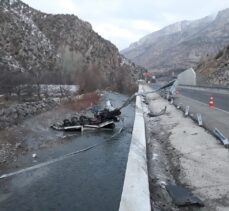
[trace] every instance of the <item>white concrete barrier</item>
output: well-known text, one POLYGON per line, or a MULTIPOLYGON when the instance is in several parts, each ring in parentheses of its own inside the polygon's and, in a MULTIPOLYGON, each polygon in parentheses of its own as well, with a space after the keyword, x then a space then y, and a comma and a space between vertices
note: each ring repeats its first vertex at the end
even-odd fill
MULTIPOLYGON (((135 119, 130 148, 127 164, 123 189, 119 210, 120 211, 151 211, 150 198, 149 185, 147 164, 146 149, 145 126, 143 114, 143 110, 141 98, 140 96, 136 96, 136 108, 135 119)), ((139 91, 143 88, 140 86, 139 91)))
POLYGON ((196 73, 193 68, 189 68, 178 75, 177 78, 179 82, 179 84, 187 85, 191 85, 195 86, 196 84, 196 73))

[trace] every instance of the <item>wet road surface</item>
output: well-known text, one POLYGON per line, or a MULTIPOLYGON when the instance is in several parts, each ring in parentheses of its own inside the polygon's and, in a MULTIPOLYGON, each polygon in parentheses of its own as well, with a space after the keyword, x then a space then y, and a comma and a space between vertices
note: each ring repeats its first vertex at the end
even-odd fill
MULTIPOLYGON (((57 141, 50 145, 50 140, 46 146, 37 148, 36 152, 38 156, 34 161, 31 157, 32 151, 25 155, 20 157, 12 165, 5 169, 0 171, 0 175, 13 172, 43 163, 42 167, 30 171, 26 171, 16 175, 0 179, 0 210, 39 211, 52 210, 97 211, 112 211, 118 210, 121 197, 126 165, 134 119, 134 107, 131 105, 121 111, 124 118, 124 122, 119 122, 115 131, 110 132, 85 132, 82 134, 70 134, 55 132, 43 127, 42 124, 32 125, 30 119, 26 124, 35 129, 33 133, 31 128, 26 136, 24 141, 29 143, 39 139, 39 130, 43 131, 40 136, 51 140, 56 136, 57 141), (67 157, 62 156, 100 143, 102 144, 90 150, 67 157), (124 129, 122 133, 112 139, 111 138, 124 124, 124 129), (47 161, 51 161, 56 159, 59 161, 48 164, 47 161), (107 142, 103 141, 111 140, 107 142)), ((113 93, 108 93, 104 98, 109 98, 115 107, 120 105, 126 98, 125 96, 113 93)))
POLYGON ((180 93, 180 94, 191 98, 204 103, 207 104, 209 103, 210 96, 214 98, 214 103, 215 107, 216 107, 223 110, 228 111, 229 111, 229 94, 212 93, 212 92, 206 90, 204 91, 195 90, 187 89, 179 87, 180 93))
MULTIPOLYGON (((229 92, 228 94, 224 94, 212 92, 208 90, 199 90, 189 89, 181 87, 178 87, 179 93, 179 94, 193 99, 208 105, 210 97, 213 97, 214 99, 214 106, 217 108, 227 111, 229 111, 229 92)), ((161 86, 157 84, 153 84, 150 86, 154 89, 156 89, 160 87, 161 86)))

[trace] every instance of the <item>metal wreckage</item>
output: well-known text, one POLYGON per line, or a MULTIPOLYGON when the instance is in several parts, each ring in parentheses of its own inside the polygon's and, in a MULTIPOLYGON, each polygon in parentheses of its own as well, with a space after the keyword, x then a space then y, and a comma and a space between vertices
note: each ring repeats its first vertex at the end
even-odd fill
POLYGON ((52 129, 60 131, 79 131, 100 129, 111 130, 115 128, 115 123, 119 122, 121 113, 121 110, 127 106, 134 100, 136 96, 145 96, 148 94, 157 92, 164 91, 166 90, 168 95, 173 96, 176 90, 176 86, 178 85, 178 80, 174 80, 157 89, 152 91, 139 93, 139 92, 134 93, 131 97, 126 100, 119 108, 115 108, 111 105, 110 101, 107 101, 107 108, 100 110, 93 111, 94 115, 94 117, 81 116, 79 118, 74 116, 70 119, 64 119, 62 123, 56 123, 52 125, 51 126, 52 129))

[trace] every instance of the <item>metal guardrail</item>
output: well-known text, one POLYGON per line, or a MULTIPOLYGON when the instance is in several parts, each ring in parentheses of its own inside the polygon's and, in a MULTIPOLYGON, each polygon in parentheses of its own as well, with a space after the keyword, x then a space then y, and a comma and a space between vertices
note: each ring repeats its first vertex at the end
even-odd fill
POLYGON ((188 106, 186 106, 185 111, 185 116, 187 117, 189 114, 190 107, 188 106))
MULTIPOLYGON (((194 114, 189 114, 190 110, 190 106, 182 107, 182 105, 180 104, 176 104, 176 103, 173 98, 171 98, 169 99, 167 95, 166 97, 166 93, 160 93, 162 97, 163 97, 168 100, 170 100, 170 103, 175 105, 174 106, 178 109, 179 109, 184 112, 185 117, 189 116, 193 121, 197 122, 199 126, 203 127, 207 130, 212 134, 216 136, 226 148, 229 148, 229 142, 228 138, 226 138, 220 130, 216 128, 215 127, 213 131, 209 128, 207 126, 203 124, 202 115, 199 113, 196 114, 196 119, 194 114)), ((221 89, 229 91, 229 88, 220 88, 218 86, 217 89, 221 89)), ((217 87, 199 87, 202 88, 215 88, 217 87)), ((188 87, 193 87, 198 88, 197 86, 185 86, 188 87)))
POLYGON ((202 115, 199 113, 196 114, 198 123, 199 126, 203 126, 203 124, 202 115))
POLYGON ((226 148, 229 148, 229 141, 223 134, 219 129, 215 128, 214 128, 213 132, 215 135, 226 148))
POLYGON ((229 148, 229 142, 228 138, 223 135, 223 134, 219 129, 215 128, 213 130, 205 125, 203 123, 202 115, 199 113, 196 114, 196 116, 192 114, 189 114, 190 110, 190 106, 187 106, 185 107, 180 104, 176 104, 175 100, 174 102, 174 106, 178 109, 182 111, 183 111, 185 116, 189 116, 194 122, 198 123, 198 125, 204 128, 210 132, 213 135, 220 140, 221 143, 227 148, 229 148))

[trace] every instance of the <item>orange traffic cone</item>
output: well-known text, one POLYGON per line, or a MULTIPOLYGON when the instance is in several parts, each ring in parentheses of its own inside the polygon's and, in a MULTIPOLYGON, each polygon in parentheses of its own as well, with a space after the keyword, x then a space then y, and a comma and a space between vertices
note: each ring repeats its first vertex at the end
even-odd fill
POLYGON ((179 95, 179 90, 176 90, 176 97, 180 96, 179 95))
POLYGON ((210 97, 208 106, 211 108, 215 107, 214 106, 214 98, 212 97, 210 97))

